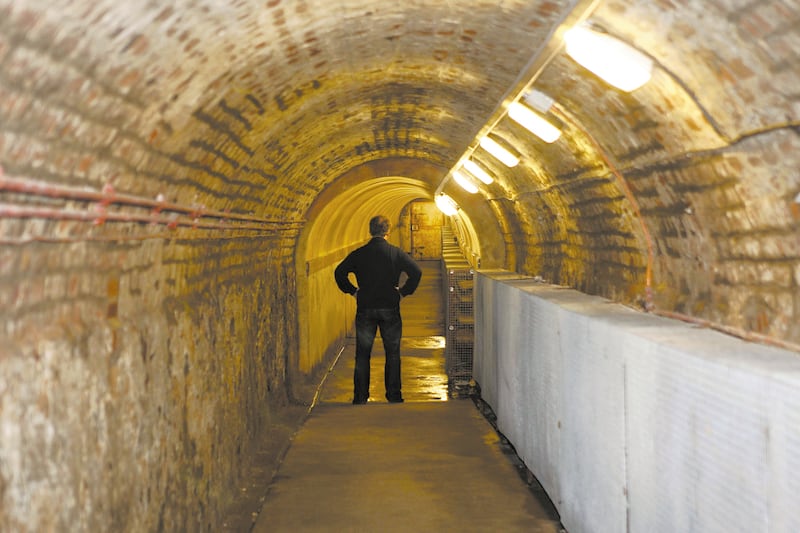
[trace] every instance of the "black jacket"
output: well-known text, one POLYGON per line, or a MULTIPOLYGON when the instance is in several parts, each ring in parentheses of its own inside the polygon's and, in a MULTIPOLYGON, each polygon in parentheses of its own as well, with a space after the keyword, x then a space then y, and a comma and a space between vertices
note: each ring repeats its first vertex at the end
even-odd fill
POLYGON ((336 282, 342 292, 349 294, 357 292, 357 305, 359 309, 394 308, 399 306, 400 296, 408 296, 416 290, 421 279, 422 271, 415 261, 405 252, 389 243, 382 237, 373 237, 367 244, 353 251, 337 266, 334 273, 336 282), (400 273, 405 272, 408 278, 403 286, 398 288, 400 273), (358 288, 351 283, 348 277, 349 273, 354 273, 358 284, 358 288))

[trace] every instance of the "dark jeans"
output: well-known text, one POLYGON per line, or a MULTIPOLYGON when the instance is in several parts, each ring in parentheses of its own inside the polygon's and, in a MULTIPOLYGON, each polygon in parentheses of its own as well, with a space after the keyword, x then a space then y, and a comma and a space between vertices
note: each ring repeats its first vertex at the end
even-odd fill
POLYGON ((355 322, 356 328, 356 347, 354 379, 354 401, 361 402, 366 401, 369 396, 370 370, 370 359, 377 328, 379 328, 383 342, 385 353, 385 380, 386 398, 390 401, 397 401, 402 399, 401 388, 400 363, 400 345, 402 333, 402 321, 399 308, 388 309, 365 309, 357 311, 355 322))

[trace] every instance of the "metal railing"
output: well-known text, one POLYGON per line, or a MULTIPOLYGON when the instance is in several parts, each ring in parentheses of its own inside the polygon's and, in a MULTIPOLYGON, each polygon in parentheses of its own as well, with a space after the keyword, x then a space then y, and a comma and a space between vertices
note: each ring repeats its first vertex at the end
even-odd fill
POLYGON ((473 298, 474 270, 464 256, 452 231, 444 226, 442 233, 442 252, 443 282, 445 309, 445 370, 448 377, 448 386, 451 397, 467 393, 471 387, 473 364, 474 327, 473 298))

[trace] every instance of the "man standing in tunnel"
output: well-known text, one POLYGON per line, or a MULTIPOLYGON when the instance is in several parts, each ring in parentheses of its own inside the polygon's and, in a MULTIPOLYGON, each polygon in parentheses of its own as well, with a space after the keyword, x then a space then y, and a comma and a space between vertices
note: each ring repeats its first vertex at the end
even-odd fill
POLYGON ((341 291, 357 298, 355 371, 353 404, 366 404, 369 394, 371 353, 377 329, 380 329, 386 356, 384 373, 386 398, 391 404, 403 402, 401 387, 400 345, 402 334, 402 321, 400 313, 400 299, 414 293, 420 282, 422 270, 407 253, 387 242, 390 224, 385 216, 375 216, 369 221, 370 242, 352 252, 335 268, 335 280, 341 291), (403 286, 399 286, 401 272, 405 272, 408 276, 403 286), (358 287, 352 284, 349 278, 350 273, 354 273, 358 287))

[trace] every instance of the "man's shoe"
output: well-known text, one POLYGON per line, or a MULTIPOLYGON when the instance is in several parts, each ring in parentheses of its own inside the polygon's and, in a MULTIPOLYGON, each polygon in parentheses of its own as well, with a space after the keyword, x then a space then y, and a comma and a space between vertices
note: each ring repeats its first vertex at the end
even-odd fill
POLYGON ((405 399, 401 398, 397 398, 399 399, 388 399, 388 402, 391 403, 403 403, 405 399))
POLYGON ((353 399, 352 404, 356 405, 359 404, 365 404, 367 403, 367 399, 353 399))

